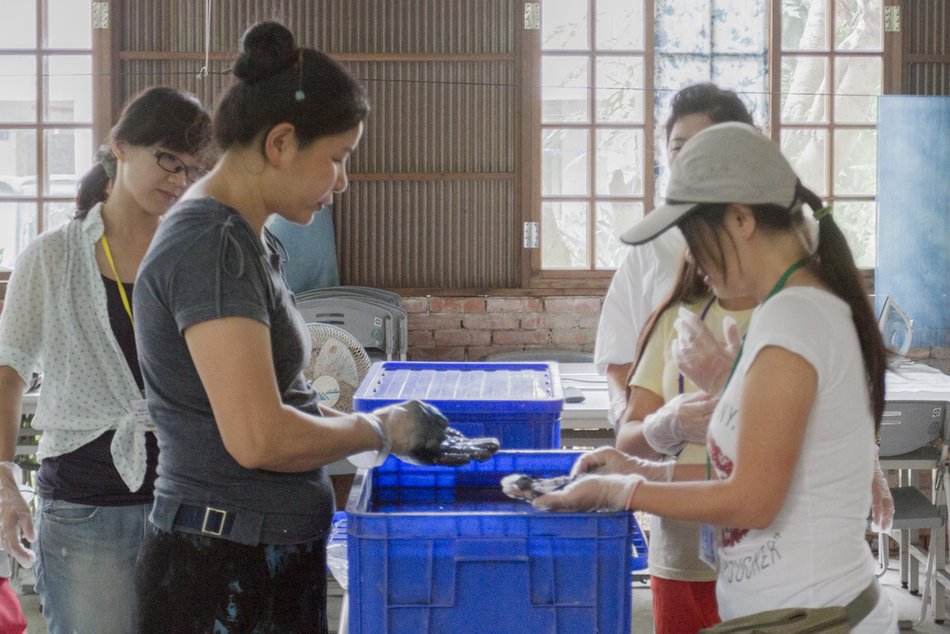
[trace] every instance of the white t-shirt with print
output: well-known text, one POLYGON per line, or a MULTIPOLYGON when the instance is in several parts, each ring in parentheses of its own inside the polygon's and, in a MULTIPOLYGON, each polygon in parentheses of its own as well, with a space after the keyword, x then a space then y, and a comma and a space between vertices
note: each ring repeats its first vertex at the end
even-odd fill
MULTIPOLYGON (((817 390, 798 461, 782 508, 773 523, 765 529, 722 528, 717 589, 720 616, 725 620, 762 611, 787 607, 817 607, 847 604, 874 579, 874 563, 865 535, 871 495, 874 428, 862 357, 849 306, 833 294, 813 287, 789 287, 764 302, 753 314, 739 363, 710 422, 709 452, 720 479, 730 476, 735 458, 741 415, 738 410, 746 372, 761 350, 769 345, 784 348, 804 358, 818 372, 817 390)), ((883 596, 876 607, 854 632, 896 632, 896 614, 887 597, 883 596)))

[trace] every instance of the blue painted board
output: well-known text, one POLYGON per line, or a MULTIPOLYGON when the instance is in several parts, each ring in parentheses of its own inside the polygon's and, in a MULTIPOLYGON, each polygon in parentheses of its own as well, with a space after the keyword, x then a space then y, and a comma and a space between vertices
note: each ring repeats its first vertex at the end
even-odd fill
POLYGON ((913 347, 950 346, 950 97, 888 95, 880 97, 878 135, 878 259, 875 277, 875 294, 878 312, 886 296, 891 295, 914 322, 913 347))

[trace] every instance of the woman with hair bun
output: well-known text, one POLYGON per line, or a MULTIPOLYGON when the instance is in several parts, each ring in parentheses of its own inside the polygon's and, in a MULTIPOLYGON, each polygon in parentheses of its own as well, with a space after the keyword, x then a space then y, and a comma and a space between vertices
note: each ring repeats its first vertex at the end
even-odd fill
POLYGON ((50 633, 128 634, 137 622, 133 575, 152 499, 159 446, 148 422, 134 336, 135 322, 129 304, 145 252, 164 214, 210 164, 211 118, 195 96, 166 86, 147 89, 129 101, 96 157, 97 161, 80 179, 74 220, 35 239, 18 259, 0 320, 0 461, 0 524, 3 547, 22 564, 31 565, 35 554, 20 539, 35 540, 36 586, 50 633), (43 385, 32 427, 42 433, 37 454, 40 464, 36 479, 39 498, 35 527, 18 489, 13 460, 21 415, 22 394, 34 371, 43 373, 43 385))
POLYGON ((283 275, 281 246, 264 226, 272 213, 302 225, 347 187, 347 161, 359 143, 369 108, 363 89, 341 65, 319 51, 298 47, 289 31, 278 23, 260 23, 247 30, 234 71, 235 79, 214 114, 214 134, 223 154, 213 171, 193 188, 160 229, 146 257, 133 300, 141 327, 137 332, 150 409, 161 447, 156 499, 138 568, 137 589, 142 606, 139 632, 326 632, 326 540, 335 503, 325 465, 354 454, 374 451, 377 464, 387 453, 418 459, 421 450, 444 447, 447 421, 435 410, 417 402, 397 404, 369 414, 343 414, 322 406, 303 376, 310 347, 307 331, 283 275))

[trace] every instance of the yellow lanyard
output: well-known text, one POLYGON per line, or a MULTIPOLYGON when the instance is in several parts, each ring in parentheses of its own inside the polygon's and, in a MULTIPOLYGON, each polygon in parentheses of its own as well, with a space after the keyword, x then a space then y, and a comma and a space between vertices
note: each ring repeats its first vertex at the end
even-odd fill
POLYGON ((113 258, 105 235, 103 234, 102 239, 102 243, 106 257, 111 267, 117 283, 118 289, 124 308, 130 319, 133 329, 135 328, 135 323, 130 304, 122 282, 115 266, 113 258))

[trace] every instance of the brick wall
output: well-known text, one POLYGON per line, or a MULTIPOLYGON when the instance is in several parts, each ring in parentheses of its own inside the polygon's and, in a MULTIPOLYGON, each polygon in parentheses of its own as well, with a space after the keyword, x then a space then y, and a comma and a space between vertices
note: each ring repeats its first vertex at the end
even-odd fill
MULTIPOLYGON (((553 297, 403 297, 403 305, 409 314, 409 358, 413 360, 481 361, 491 354, 532 349, 559 349, 592 352, 602 300, 600 296, 553 297)), ((912 348, 909 357, 950 374, 950 347, 912 348)))
POLYGON ((409 314, 409 356, 413 360, 476 361, 485 359, 488 355, 514 351, 541 349, 558 349, 592 352, 602 299, 594 296, 541 298, 537 297, 403 297, 403 306, 409 314))

